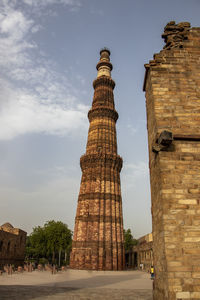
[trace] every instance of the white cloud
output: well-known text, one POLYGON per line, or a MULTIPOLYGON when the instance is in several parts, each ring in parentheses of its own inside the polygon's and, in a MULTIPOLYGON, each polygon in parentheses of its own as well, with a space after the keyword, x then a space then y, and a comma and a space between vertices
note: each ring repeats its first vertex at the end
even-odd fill
POLYGON ((1 18, 0 29, 2 33, 6 33, 12 35, 16 40, 21 38, 25 32, 29 29, 30 25, 34 22, 31 20, 27 20, 23 14, 19 11, 14 11, 10 10, 5 16, 1 15, 1 18))
MULTIPOLYGON (((31 39, 34 33, 43 27, 35 21, 33 15, 30 19, 26 10, 19 9, 16 1, 3 0, 0 4, 0 68, 1 72, 0 89, 0 140, 11 139, 19 135, 30 133, 40 133, 60 135, 64 135, 70 132, 84 127, 87 124, 86 113, 89 108, 77 101, 76 92, 71 85, 67 77, 55 71, 54 62, 46 58, 44 54, 42 56, 38 45, 31 39), (30 52, 31 49, 35 53, 30 52)), ((73 6, 80 6, 79 1, 67 0, 55 1, 57 0, 22 0, 27 5, 37 7, 58 4, 73 6)))
POLYGON ((41 25, 37 24, 33 26, 31 30, 32 33, 36 33, 37 32, 43 28, 41 25))
POLYGON ((74 0, 23 0, 24 3, 31 6, 45 6, 55 4, 60 4, 74 6, 81 6, 80 1, 74 0))
POLYGON ((148 164, 142 161, 141 161, 136 164, 133 163, 129 164, 125 164, 124 167, 128 173, 135 177, 146 176, 148 172, 148 164))
POLYGON ((50 8, 54 5, 62 5, 68 7, 70 11, 77 11, 81 6, 81 1, 79 0, 22 0, 24 4, 32 8, 33 12, 40 15, 41 14, 41 10, 43 10, 42 13, 46 15, 56 16, 56 11, 50 8))
POLYGON ((123 171, 121 175, 122 180, 122 187, 126 187, 126 190, 130 190, 135 189, 138 183, 141 182, 146 182, 148 181, 148 177, 149 171, 148 164, 142 161, 140 161, 137 163, 124 164, 122 171, 123 169, 123 171), (124 181, 125 183, 124 185, 123 183, 124 181))
POLYGON ((0 104, 0 139, 2 140, 11 139, 19 135, 27 133, 40 133, 60 135, 64 135, 72 131, 85 127, 87 123, 86 117, 87 107, 83 105, 80 105, 69 108, 64 108, 61 104, 51 103, 46 104, 39 101, 37 97, 33 94, 28 93, 28 91, 19 89, 15 91, 7 86, 0 82, 0 86, 2 93, 6 99, 0 104))
POLYGON ((136 134, 138 130, 134 127, 133 126, 132 124, 128 124, 127 127, 130 131, 131 133, 131 135, 135 135, 136 134))
POLYGON ((35 47, 33 43, 28 42, 28 39, 25 38, 30 29, 33 24, 33 20, 27 19, 21 11, 15 10, 10 6, 2 4, 0 4, 0 65, 3 70, 8 70, 13 67, 23 65, 29 61, 28 56, 26 52, 27 49, 35 47))

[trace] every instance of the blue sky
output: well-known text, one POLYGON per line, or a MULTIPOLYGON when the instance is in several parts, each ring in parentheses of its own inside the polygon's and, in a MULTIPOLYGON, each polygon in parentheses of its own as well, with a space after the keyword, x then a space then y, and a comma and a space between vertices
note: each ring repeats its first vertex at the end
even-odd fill
POLYGON ((117 125, 118 141, 118 153, 123 157, 124 165, 121 174, 121 182, 123 203, 124 227, 131 229, 136 238, 151 231, 151 206, 148 167, 148 153, 146 123, 145 96, 142 90, 144 74, 144 66, 163 46, 161 35, 167 22, 174 20, 178 22, 189 21, 193 27, 199 27, 200 0, 170 0, 166 1, 158 0, 13 0, 1 0, 0 5, 0 198, 0 223, 10 222, 15 226, 30 232, 34 226, 43 225, 45 221, 53 219, 63 221, 73 228, 81 175, 79 160, 85 150, 89 125, 87 113, 92 103, 93 92, 92 83, 96 76, 96 64, 99 59, 99 50, 105 46, 110 48, 113 67, 112 76, 116 83, 116 87, 114 91, 116 108, 119 114, 117 125))

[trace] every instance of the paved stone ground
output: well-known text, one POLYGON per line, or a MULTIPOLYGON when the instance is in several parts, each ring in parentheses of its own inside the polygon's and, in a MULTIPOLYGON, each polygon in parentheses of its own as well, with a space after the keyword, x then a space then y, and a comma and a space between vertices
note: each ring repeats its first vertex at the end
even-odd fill
POLYGON ((43 272, 35 271, 31 273, 24 272, 23 274, 4 275, 0 277, 0 299, 2 300, 6 299, 13 300, 28 300, 32 299, 39 300, 62 300, 66 299, 73 300, 96 300, 101 299, 110 300, 110 299, 114 300, 118 299, 123 300, 135 299, 140 300, 152 300, 152 282, 149 274, 139 271, 110 272, 96 271, 88 271, 68 270, 65 272, 53 275, 49 272, 43 272))

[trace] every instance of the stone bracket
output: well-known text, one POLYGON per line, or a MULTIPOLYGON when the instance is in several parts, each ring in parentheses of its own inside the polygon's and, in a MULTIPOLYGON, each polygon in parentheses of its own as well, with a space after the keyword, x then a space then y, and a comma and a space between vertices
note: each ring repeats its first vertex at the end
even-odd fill
POLYGON ((161 151, 167 151, 173 140, 173 136, 172 132, 165 130, 161 132, 158 138, 154 144, 153 143, 152 150, 153 152, 157 153, 161 151))
POLYGON ((157 153, 161 151, 167 151, 173 140, 176 141, 176 140, 183 141, 200 141, 200 134, 186 134, 188 135, 182 134, 177 134, 173 135, 172 132, 164 130, 165 131, 162 131, 154 144, 153 143, 152 150, 153 152, 157 153))

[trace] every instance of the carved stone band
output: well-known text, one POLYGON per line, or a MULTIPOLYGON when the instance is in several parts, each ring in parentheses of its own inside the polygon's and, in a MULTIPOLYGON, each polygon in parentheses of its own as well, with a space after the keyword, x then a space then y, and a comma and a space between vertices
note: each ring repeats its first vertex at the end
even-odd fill
POLYGON ((76 220, 78 220, 84 222, 94 222, 113 223, 117 224, 117 223, 121 224, 122 220, 121 217, 108 216, 102 215, 103 216, 97 215, 78 215, 80 216, 76 216, 76 220))
MULTIPOLYGON (((106 241, 73 241, 72 245, 74 249, 75 248, 93 248, 97 247, 97 248, 101 247, 99 248, 104 248, 109 249, 111 243, 106 241)), ((119 248, 123 246, 123 243, 121 242, 116 242, 112 241, 112 247, 114 247, 114 246, 119 248)))
POLYGON ((97 118, 100 117, 100 118, 104 117, 108 117, 114 119, 115 123, 116 122, 118 118, 118 114, 116 110, 114 109, 112 109, 108 107, 103 106, 105 107, 100 107, 93 109, 89 110, 88 114, 88 118, 90 122, 93 118, 97 118))
POLYGON ((106 76, 102 76, 98 78, 93 81, 93 88, 95 89, 97 86, 102 85, 104 88, 105 86, 105 85, 113 87, 111 88, 114 89, 115 85, 114 79, 113 81, 111 78, 110 78, 106 76))
POLYGON ((96 154, 86 154, 80 157, 80 165, 82 170, 83 170, 90 167, 94 167, 100 164, 101 165, 106 166, 110 166, 114 169, 116 168, 120 173, 122 166, 123 162, 122 158, 118 155, 103 153, 100 153, 96 154))

